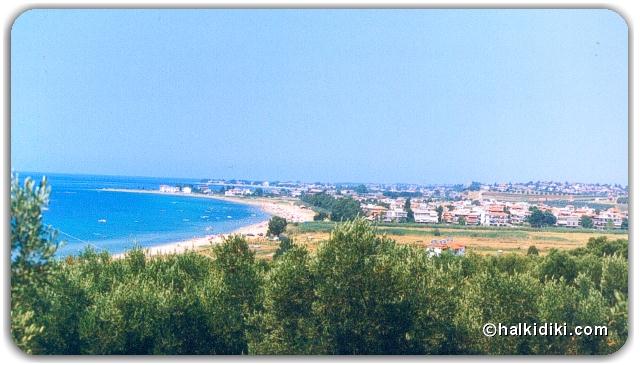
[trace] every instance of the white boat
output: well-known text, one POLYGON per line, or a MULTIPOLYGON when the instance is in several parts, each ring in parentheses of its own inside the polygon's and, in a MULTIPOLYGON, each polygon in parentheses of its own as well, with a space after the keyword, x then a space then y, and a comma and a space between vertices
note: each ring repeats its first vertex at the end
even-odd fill
POLYGON ((98 222, 101 223, 105 223, 108 221, 105 219, 99 219, 98 222))

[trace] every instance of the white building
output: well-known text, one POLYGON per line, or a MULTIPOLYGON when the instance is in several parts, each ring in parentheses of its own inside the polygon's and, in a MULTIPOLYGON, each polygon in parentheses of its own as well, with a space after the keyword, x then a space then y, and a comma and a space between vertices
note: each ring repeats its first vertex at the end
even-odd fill
POLYGON ((253 192, 249 189, 245 189, 236 188, 232 189, 226 190, 224 195, 227 196, 242 196, 251 195, 252 193, 253 192))
POLYGON ((176 193, 180 192, 180 188, 176 186, 162 185, 160 185, 159 190, 160 192, 169 193, 176 193))
POLYGON ((396 222, 405 221, 407 218, 407 212, 403 209, 399 207, 395 207, 386 211, 386 213, 384 221, 387 222, 396 222))
POLYGON ((436 210, 432 209, 428 209, 418 208, 413 211, 414 215, 414 221, 417 223, 422 223, 433 224, 438 223, 438 215, 436 210))

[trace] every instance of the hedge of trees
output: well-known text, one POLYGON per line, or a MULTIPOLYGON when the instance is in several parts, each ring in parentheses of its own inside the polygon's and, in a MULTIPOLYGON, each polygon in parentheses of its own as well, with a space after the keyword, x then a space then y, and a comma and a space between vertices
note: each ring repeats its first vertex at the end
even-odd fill
POLYGON ((88 249, 78 257, 58 260, 40 255, 35 266, 32 253, 51 247, 47 228, 40 225, 35 231, 21 230, 24 224, 37 225, 40 213, 18 214, 24 207, 34 207, 41 201, 33 188, 15 205, 12 185, 12 334, 19 347, 33 354, 609 354, 621 347, 627 338, 628 241, 591 238, 586 246, 572 251, 551 251, 547 256, 527 255, 480 256, 472 253, 462 256, 429 257, 423 249, 399 244, 377 233, 363 218, 339 224, 314 253, 286 239, 287 248, 271 261, 257 260, 244 239, 236 235, 213 247, 211 257, 194 253, 148 257, 140 250, 133 250, 120 260, 88 249), (556 322, 572 325, 607 325, 609 336, 559 337, 483 337, 481 327, 486 322, 506 324, 556 322), (39 237, 41 244, 33 244, 34 237, 39 237))
POLYGON ((340 222, 354 219, 359 216, 363 215, 359 202, 350 197, 345 197, 337 199, 326 193, 322 192, 321 193, 311 194, 303 194, 300 199, 304 202, 312 206, 319 211, 317 220, 322 220, 328 215, 332 221, 340 222))

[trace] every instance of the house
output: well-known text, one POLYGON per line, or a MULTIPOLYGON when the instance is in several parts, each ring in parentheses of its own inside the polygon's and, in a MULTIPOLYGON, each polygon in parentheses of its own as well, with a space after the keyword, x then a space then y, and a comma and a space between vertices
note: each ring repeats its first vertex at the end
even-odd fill
POLYGON ((480 213, 472 212, 465 215, 465 224, 468 225, 479 225, 480 223, 481 214, 480 213))
POLYGON ((252 193, 253 192, 249 189, 246 189, 235 188, 227 190, 226 190, 224 195, 227 196, 242 196, 251 195, 252 193))
POLYGON ((392 207, 386 211, 384 221, 387 222, 399 222, 406 221, 408 213, 401 207, 395 206, 396 207, 392 207))
POLYGON ((458 243, 454 243, 451 238, 448 238, 444 240, 433 240, 426 249, 429 257, 439 256, 445 251, 449 251, 457 256, 461 256, 465 254, 466 246, 462 244, 458 243))
POLYGON ((625 214, 621 213, 618 209, 614 208, 609 209, 601 212, 593 218, 594 227, 600 229, 606 229, 621 228, 624 217, 625 219, 625 214))
POLYGON ((372 204, 366 204, 362 206, 363 211, 367 217, 371 218, 371 220, 379 221, 380 220, 384 219, 386 216, 387 208, 380 206, 372 204))
POLYGON ((189 186, 185 186, 182 188, 182 192, 186 194, 191 194, 192 192, 192 188, 189 186))
POLYGON ((486 226, 508 226, 510 223, 510 214, 505 211, 508 210, 505 205, 504 205, 493 202, 484 207, 484 215, 481 223, 486 226))
POLYGON ((176 186, 162 185, 160 185, 159 190, 160 192, 167 193, 178 193, 180 190, 180 188, 176 186))
POLYGON ((422 223, 433 224, 438 223, 438 215, 436 210, 432 209, 422 208, 418 208, 413 211, 414 215, 414 221, 417 223, 422 223))

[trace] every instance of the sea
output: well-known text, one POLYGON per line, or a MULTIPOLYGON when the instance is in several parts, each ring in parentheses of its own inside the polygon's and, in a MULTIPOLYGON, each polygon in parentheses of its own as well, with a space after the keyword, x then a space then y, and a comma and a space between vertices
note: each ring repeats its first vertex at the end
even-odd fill
POLYGON ((61 243, 55 255, 62 257, 77 255, 88 247, 113 254, 121 253, 136 247, 146 247, 222 233, 228 233, 244 226, 254 224, 268 219, 269 215, 255 206, 201 197, 193 194, 183 196, 114 191, 109 191, 104 189, 132 189, 158 191, 161 184, 174 185, 195 185, 200 183, 200 179, 160 178, 64 174, 46 174, 34 172, 19 172, 21 182, 28 176, 39 182, 43 175, 47 177, 48 184, 51 188, 50 200, 47 208, 43 213, 43 222, 51 226, 58 231, 58 238, 61 243))

